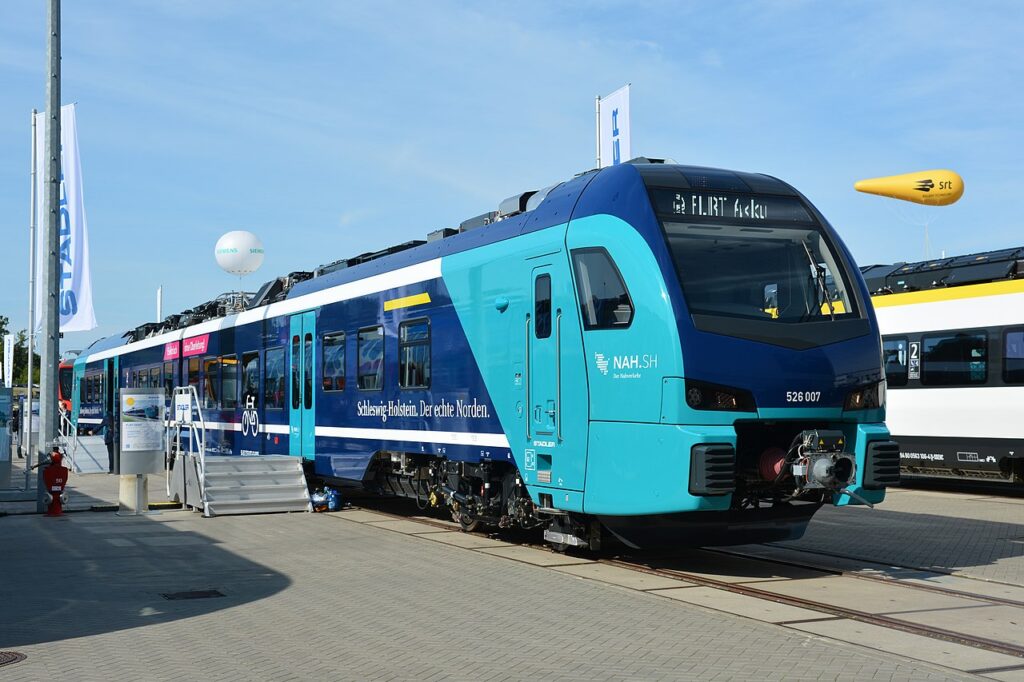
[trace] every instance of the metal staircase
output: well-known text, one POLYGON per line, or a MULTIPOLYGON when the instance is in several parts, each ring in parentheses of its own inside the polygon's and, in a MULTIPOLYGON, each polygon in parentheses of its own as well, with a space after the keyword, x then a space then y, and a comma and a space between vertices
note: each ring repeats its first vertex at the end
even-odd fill
POLYGON ((206 456, 205 451, 205 422, 195 389, 191 386, 175 388, 172 422, 173 437, 168 437, 167 470, 167 492, 169 499, 182 502, 183 506, 201 510, 205 516, 301 511, 311 511, 310 499, 301 458, 279 455, 247 457, 233 456, 206 456))
POLYGON ((205 497, 204 516, 275 512, 310 511, 310 499, 301 459, 297 457, 268 455, 252 457, 222 456, 206 456, 204 485, 205 497))

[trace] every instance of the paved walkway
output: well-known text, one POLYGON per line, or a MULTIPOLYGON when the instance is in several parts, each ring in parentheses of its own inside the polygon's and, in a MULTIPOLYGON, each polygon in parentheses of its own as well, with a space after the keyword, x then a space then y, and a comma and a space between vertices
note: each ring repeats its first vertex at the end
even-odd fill
MULTIPOLYGON (((73 511, 87 511, 95 507, 109 507, 118 505, 119 489, 119 476, 102 473, 71 474, 68 487, 69 499, 66 508, 73 511)), ((0 489, 0 514, 30 514, 36 512, 36 499, 35 495, 36 471, 30 472, 29 484, 32 490, 23 491, 25 476, 25 460, 16 458, 12 462, 11 484, 18 489, 0 489)), ((154 503, 167 501, 165 478, 163 474, 150 474, 148 478, 149 502, 154 503)))
POLYGON ((971 678, 944 668, 685 603, 651 593, 664 585, 616 586, 589 574, 588 562, 530 549, 544 563, 578 563, 582 566, 543 567, 516 548, 482 537, 399 521, 365 518, 366 512, 204 518, 176 510, 151 517, 120 517, 112 513, 72 513, 60 519, 25 514, 0 518, 4 570, 0 588, 0 650, 22 651, 28 659, 0 670, 3 680, 241 680, 386 680, 653 680, 930 680, 971 678), (206 598, 166 599, 190 591, 206 598))
POLYGON ((963 576, 1024 586, 1024 498, 973 495, 910 489, 891 489, 885 501, 874 509, 863 507, 823 508, 813 520, 805 536, 801 540, 777 545, 813 551, 832 553, 872 562, 947 572, 963 576))

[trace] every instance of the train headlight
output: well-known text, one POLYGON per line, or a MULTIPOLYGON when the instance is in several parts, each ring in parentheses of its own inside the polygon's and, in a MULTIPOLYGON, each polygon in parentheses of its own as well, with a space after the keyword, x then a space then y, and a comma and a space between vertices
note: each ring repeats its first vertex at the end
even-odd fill
POLYGON ((873 384, 855 389, 848 394, 844 403, 844 410, 850 411, 854 410, 875 409, 884 407, 885 403, 886 381, 882 380, 873 384))
POLYGON ((690 408, 698 410, 729 411, 757 411, 752 393, 746 390, 699 381, 686 379, 685 386, 686 403, 690 408))

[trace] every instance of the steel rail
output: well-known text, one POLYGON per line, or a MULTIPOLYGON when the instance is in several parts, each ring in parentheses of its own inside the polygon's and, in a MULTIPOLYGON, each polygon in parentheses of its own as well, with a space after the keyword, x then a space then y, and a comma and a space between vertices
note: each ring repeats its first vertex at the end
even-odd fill
MULTIPOLYGON (((598 559, 597 562, 640 572, 722 590, 734 593, 825 613, 835 616, 910 633, 1014 656, 1024 658, 1024 646, 1003 642, 926 625, 922 625, 886 616, 834 605, 825 602, 775 593, 747 585, 732 583, 672 569, 656 568, 621 559, 598 559)), ((782 621, 779 625, 798 621, 782 621)))

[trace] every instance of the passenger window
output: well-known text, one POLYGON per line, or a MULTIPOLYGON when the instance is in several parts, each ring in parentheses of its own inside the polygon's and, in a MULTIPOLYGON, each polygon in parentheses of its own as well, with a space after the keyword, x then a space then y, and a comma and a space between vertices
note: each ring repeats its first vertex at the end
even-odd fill
POLYGON ((238 402, 238 358, 234 355, 229 356, 225 356, 220 359, 221 373, 221 394, 222 407, 225 409, 236 409, 238 402))
POLYGON ((357 343, 358 368, 357 377, 357 382, 359 390, 380 390, 383 385, 383 372, 384 344, 383 329, 380 325, 358 331, 357 343))
POLYGON ((304 409, 312 409, 313 391, 313 342, 311 333, 304 334, 304 347, 303 351, 304 355, 304 409))
POLYGON ((430 372, 431 348, 430 325, 428 319, 425 318, 401 323, 399 329, 399 384, 401 388, 425 388, 430 386, 430 372))
POLYGON ((907 361, 908 355, 906 338, 891 338, 883 340, 884 370, 888 386, 906 386, 908 377, 907 361))
POLYGON ((947 385, 984 384, 987 379, 987 334, 983 332, 958 332, 923 337, 922 345, 921 383, 925 385, 938 386, 947 385))
POLYGON ((257 351, 243 354, 242 359, 243 371, 242 388, 242 407, 245 409, 253 409, 258 406, 259 394, 259 355, 257 351))
POLYGON ((285 347, 275 347, 267 350, 265 354, 264 379, 264 408, 269 409, 283 409, 285 405, 285 390, 286 386, 285 365, 285 347))
POLYGON ((204 407, 207 409, 215 409, 219 407, 219 392, 220 388, 219 371, 219 362, 218 358, 206 357, 203 361, 205 379, 204 384, 204 407))
MULTIPOLYGON (((572 254, 584 328, 588 330, 625 328, 630 325, 634 314, 634 308, 621 275, 605 249, 601 248, 575 249, 572 254)), ((765 297, 769 293, 765 286, 765 297)))
POLYGON ((203 400, 202 384, 200 382, 200 363, 199 358, 193 357, 188 360, 187 373, 187 377, 188 385, 195 388, 198 402, 203 400))
POLYGON ((88 394, 89 385, 87 379, 83 377, 79 383, 79 399, 80 403, 87 402, 89 401, 88 394))
POLYGON ((551 279, 549 275, 545 274, 537 277, 535 281, 535 303, 534 316, 535 332, 536 338, 541 339, 550 337, 551 333, 551 279))
POLYGON ((1006 383, 1024 383, 1024 329, 1014 329, 1005 331, 1004 340, 1004 353, 1003 378, 1006 383))
POLYGON ((163 366, 163 380, 165 391, 165 395, 168 399, 172 396, 175 382, 173 372, 173 363, 167 361, 163 366))
POLYGON ((345 333, 336 333, 323 336, 322 367, 322 382, 324 391, 340 391, 345 389, 345 333))
POLYGON ((300 337, 296 335, 292 337, 291 352, 291 405, 292 409, 299 409, 301 404, 300 392, 301 388, 300 372, 301 368, 300 343, 300 337))
POLYGON ((150 369, 149 373, 150 377, 149 382, 149 386, 153 388, 161 388, 161 368, 158 366, 150 369))

